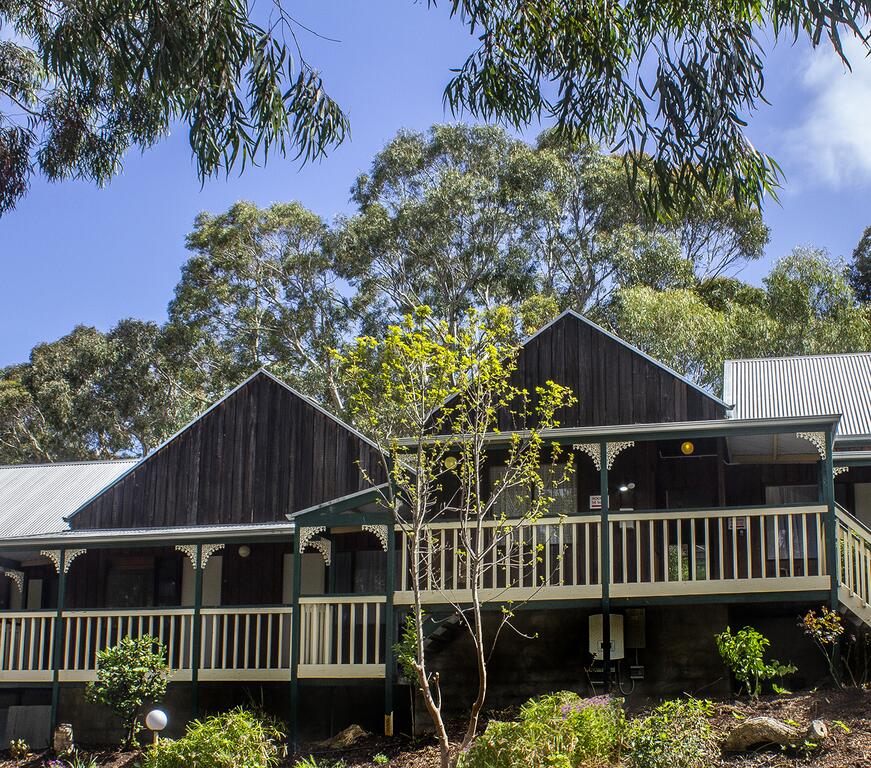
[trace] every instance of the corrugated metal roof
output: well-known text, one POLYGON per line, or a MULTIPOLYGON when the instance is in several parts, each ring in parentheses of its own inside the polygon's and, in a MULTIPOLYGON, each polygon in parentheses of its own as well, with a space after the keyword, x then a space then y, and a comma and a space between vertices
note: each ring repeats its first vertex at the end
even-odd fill
POLYGON ((771 418, 793 416, 808 416, 838 413, 842 415, 838 433, 839 438, 871 436, 871 352, 738 360, 725 361, 724 369, 724 400, 733 406, 729 416, 740 419, 771 418))
POLYGON ((135 464, 137 460, 108 461, 0 466, 0 538, 36 535, 60 531, 69 527, 63 519, 84 502, 135 464))

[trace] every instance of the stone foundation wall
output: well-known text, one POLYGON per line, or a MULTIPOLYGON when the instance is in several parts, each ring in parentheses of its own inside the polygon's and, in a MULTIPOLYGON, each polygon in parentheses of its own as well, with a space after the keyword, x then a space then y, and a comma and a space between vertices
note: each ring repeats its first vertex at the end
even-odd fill
MULTIPOLYGON (((718 654, 714 636, 729 626, 734 630, 749 624, 771 639, 770 656, 799 666, 799 672, 785 684, 796 690, 815 686, 826 679, 827 671, 823 658, 797 625, 799 616, 810 606, 786 602, 778 606, 707 604, 687 606, 651 606, 643 609, 643 648, 634 649, 627 630, 625 659, 617 663, 622 683, 613 693, 625 696, 629 708, 641 708, 657 700, 686 693, 700 697, 719 698, 733 694, 733 683, 718 654), (629 666, 643 665, 643 680, 629 680, 629 666)), ((588 621, 595 610, 576 608, 519 611, 513 622, 518 632, 503 630, 489 665, 487 708, 491 713, 518 706, 533 696, 564 689, 573 690, 584 696, 603 692, 601 684, 593 684, 587 671, 590 664, 588 621)), ((478 684, 472 643, 466 632, 458 628, 454 637, 428 658, 431 671, 439 673, 448 716, 463 716, 474 698, 478 684)), ((495 614, 487 616, 488 634, 492 635, 500 618, 495 614)), ((423 726, 429 721, 426 712, 418 706, 417 721, 423 726)), ((611 613, 625 613, 623 609, 616 607, 611 613)))

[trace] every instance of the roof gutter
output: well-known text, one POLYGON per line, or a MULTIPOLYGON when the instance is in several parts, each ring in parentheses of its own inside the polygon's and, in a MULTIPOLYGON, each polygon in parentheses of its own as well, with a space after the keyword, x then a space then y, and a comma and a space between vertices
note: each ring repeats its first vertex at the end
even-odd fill
POLYGON ((156 546, 185 543, 222 543, 270 538, 294 533, 296 526, 291 521, 277 524, 240 526, 227 526, 211 529, 207 527, 199 529, 188 527, 175 529, 169 528, 156 528, 151 531, 140 529, 123 530, 107 529, 86 529, 0 539, 0 549, 35 549, 46 547, 63 548, 97 546, 104 547, 115 544, 139 544, 156 546))
MULTIPOLYGON (((690 437, 771 434, 809 430, 835 429, 840 421, 840 414, 809 417, 793 417, 770 419, 737 419, 626 425, 558 428, 539 431, 523 430, 485 433, 483 441, 492 445, 506 444, 517 438, 524 439, 536 434, 546 441, 566 443, 623 439, 652 440, 663 437, 690 437)), ((433 436, 423 441, 424 446, 452 441, 461 441, 469 436, 445 434, 433 436)), ((414 437, 397 440, 399 446, 414 447, 419 443, 414 437)))

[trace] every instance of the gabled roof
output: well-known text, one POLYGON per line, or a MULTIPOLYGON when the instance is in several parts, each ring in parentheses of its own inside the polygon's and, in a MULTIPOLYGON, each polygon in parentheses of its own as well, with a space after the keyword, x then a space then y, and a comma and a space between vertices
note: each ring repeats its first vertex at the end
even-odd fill
POLYGON ((266 377, 295 396, 346 430, 373 447, 377 449, 377 445, 369 438, 327 410, 313 399, 305 395, 275 376, 262 367, 256 371, 213 403, 205 410, 165 440, 145 456, 129 465, 126 470, 101 487, 96 489, 92 495, 84 499, 66 515, 65 520, 69 521, 96 498, 134 471, 212 412, 258 377, 266 377))
POLYGON ((725 361, 723 399, 730 404, 730 417, 738 419, 771 418, 794 416, 811 416, 836 413, 842 414, 837 436, 840 440, 871 437, 871 352, 734 360, 725 361))
POLYGON ((610 331, 594 322, 582 314, 572 309, 567 309, 522 341, 521 346, 524 346, 565 317, 570 316, 586 324, 607 337, 643 358, 648 362, 654 365, 685 383, 690 387, 723 407, 728 407, 727 403, 709 391, 700 386, 684 375, 671 368, 610 331))
POLYGON ((100 490, 115 480, 136 464, 136 460, 103 461, 0 466, 0 538, 37 535, 62 531, 68 528, 64 518, 100 490))

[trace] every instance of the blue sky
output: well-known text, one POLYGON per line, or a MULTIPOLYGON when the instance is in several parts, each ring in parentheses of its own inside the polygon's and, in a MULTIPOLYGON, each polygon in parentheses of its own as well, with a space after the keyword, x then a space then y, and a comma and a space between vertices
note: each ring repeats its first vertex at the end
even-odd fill
MULTIPOLYGON (((322 34, 342 41, 335 44, 303 33, 301 39, 306 57, 322 70, 329 91, 351 115, 352 137, 325 160, 308 166, 274 157, 267 168, 248 169, 244 175, 211 180, 200 188, 183 129, 143 154, 130 153, 122 174, 103 190, 76 181, 50 185, 38 179, 16 210, 0 218, 0 259, 4 281, 0 298, 0 366, 26 359, 33 344, 60 337, 80 322, 106 329, 125 316, 161 321, 186 255, 184 239, 198 211, 220 212, 240 198, 262 205, 296 199, 328 219, 349 209, 348 196, 353 179, 400 127, 424 129, 435 122, 450 120, 441 103, 450 68, 460 65, 475 43, 457 22, 449 20, 444 2, 435 11, 411 0, 294 0, 294 16, 322 34)), ((772 49, 766 72, 767 95, 772 104, 753 116, 750 134, 757 145, 777 158, 787 174, 780 205, 769 203, 764 215, 773 233, 764 262, 745 269, 744 277, 758 282, 772 261, 798 245, 818 245, 847 258, 871 218, 871 62, 856 55, 849 75, 833 54, 781 43, 772 49)), ((542 127, 536 124, 526 134, 532 139, 542 127)))

